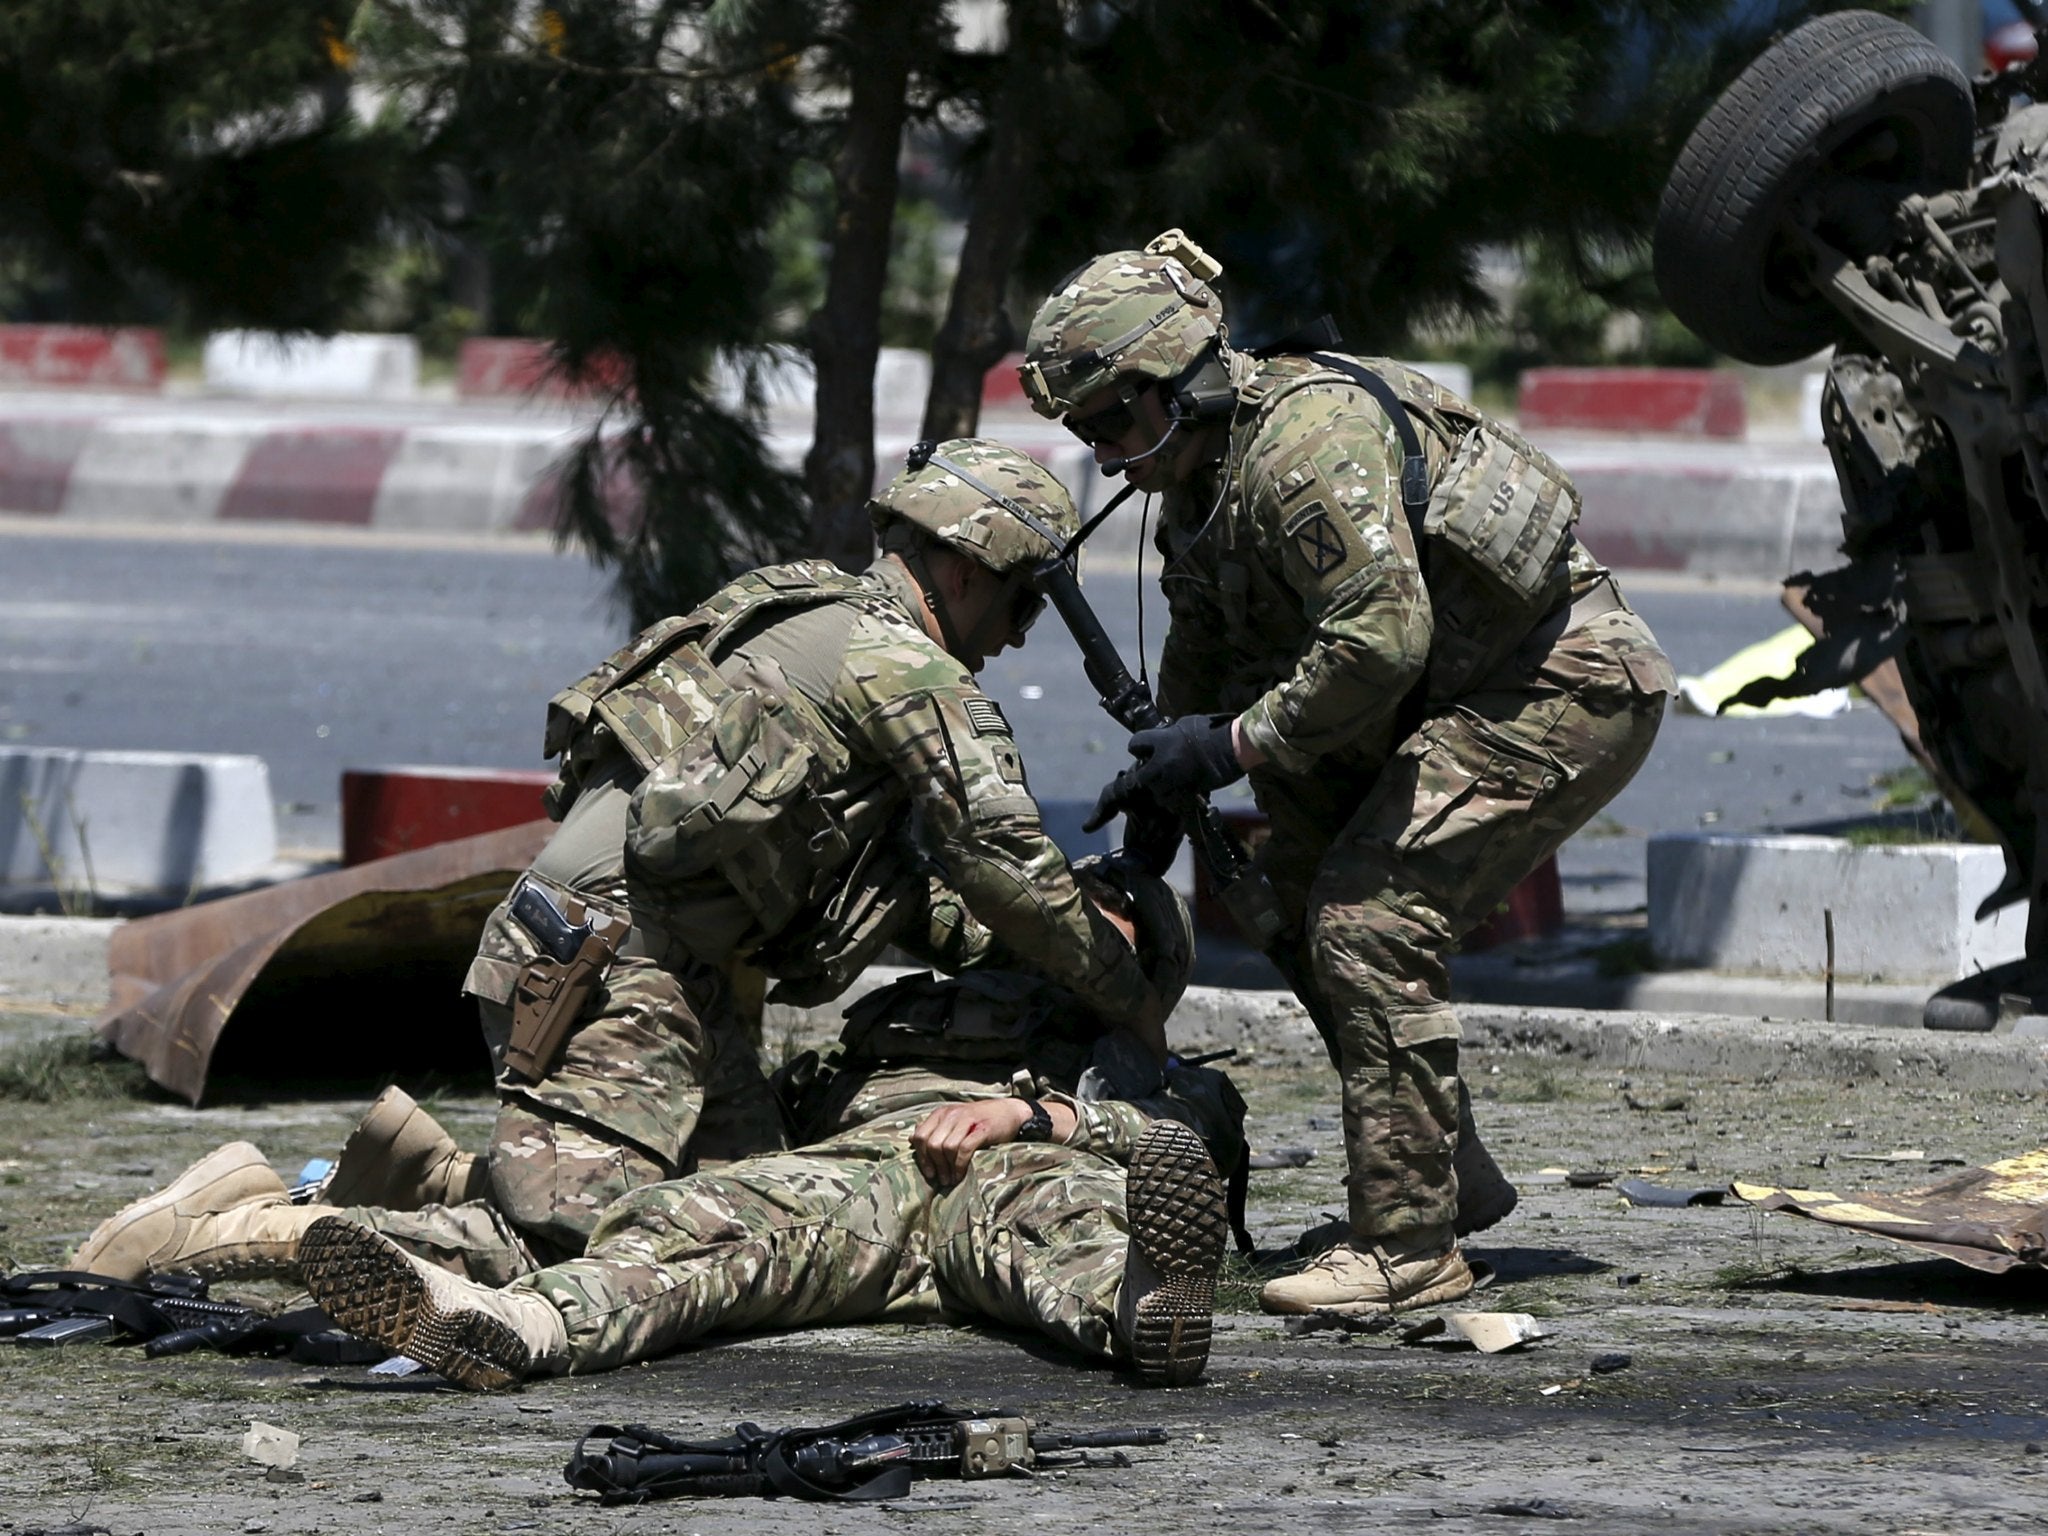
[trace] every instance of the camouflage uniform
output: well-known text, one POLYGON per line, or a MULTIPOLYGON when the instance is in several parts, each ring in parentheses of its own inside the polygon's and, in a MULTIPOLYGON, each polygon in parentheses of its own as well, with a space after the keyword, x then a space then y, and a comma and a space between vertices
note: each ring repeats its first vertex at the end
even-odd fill
POLYGON ((1525 876, 1626 784, 1647 755, 1675 680, 1664 656, 1605 571, 1567 532, 1577 500, 1562 472, 1529 445, 1422 376, 1380 359, 1370 362, 1417 428, 1432 496, 1421 551, 1402 496, 1403 442, 1386 407, 1342 368, 1308 355, 1259 360, 1227 348, 1208 260, 1174 231, 1143 252, 1100 258, 1041 307, 1027 352, 1026 385, 1042 414, 1060 414, 1122 379, 1213 390, 1229 435, 1220 456, 1165 492, 1158 534, 1170 613, 1158 698, 1167 716, 1226 714, 1267 760, 1250 781, 1272 830, 1259 858, 1297 932, 1326 1043, 1342 1077, 1350 1221, 1360 1243, 1405 1241, 1450 1230, 1456 1208, 1459 1025, 1450 1004, 1446 956, 1525 876), (1446 485, 1481 487, 1463 506, 1495 563, 1527 579, 1519 595, 1483 575, 1450 536, 1446 485))
MULTIPOLYGON (((582 1250, 599 1213, 630 1189, 784 1144, 778 1116, 734 1007, 725 967, 736 954, 781 980, 778 996, 806 1003, 831 998, 891 941, 949 971, 1007 957, 1063 984, 1109 1017, 1130 1017, 1146 1003, 1145 981, 1127 944, 1085 900, 1042 826, 1008 722, 956 658, 924 631, 917 583, 887 557, 856 578, 820 561, 766 568, 734 581, 692 614, 655 625, 551 704, 548 748, 563 764, 550 804, 563 824, 526 875, 567 912, 609 922, 623 940, 556 1057, 532 1079, 505 1060, 516 996, 543 951, 504 902, 491 916, 465 988, 479 999, 503 1106, 489 1154, 491 1212, 387 1213, 370 1222, 425 1255, 491 1280, 582 1250)), ((898 477, 877 505, 1003 571, 1033 555, 1032 536, 937 464, 898 477)), ((1064 490, 1027 458, 991 443, 942 444, 948 460, 1073 523, 1064 490)))
POLYGON ((765 1327, 977 1317, 1040 1332, 1079 1354, 1109 1358, 1129 1233, 1123 1168, 1148 1118, 1166 1115, 1197 1129, 1224 1170, 1242 1158, 1242 1102, 1222 1074, 1200 1068, 1158 1072, 1126 1035, 1103 1035, 1069 994, 1017 974, 987 973, 946 982, 912 976, 855 1007, 831 1077, 811 1091, 805 1129, 820 1138, 797 1151, 766 1155, 634 1191, 603 1213, 585 1255, 516 1281, 545 1295, 568 1321, 570 1371, 597 1372, 659 1355, 698 1337, 765 1327), (961 1182, 938 1190, 917 1167, 910 1132, 938 1104, 1007 1095, 1019 1070, 1040 1096, 1060 1098, 1077 1111, 1077 1128, 1064 1144, 1014 1142, 979 1150, 961 1182))

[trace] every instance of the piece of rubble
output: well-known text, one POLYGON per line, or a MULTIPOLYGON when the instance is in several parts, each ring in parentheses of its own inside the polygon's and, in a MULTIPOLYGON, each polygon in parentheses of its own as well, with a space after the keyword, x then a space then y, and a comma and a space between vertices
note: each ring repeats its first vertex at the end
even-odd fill
POLYGON ((1682 1208, 1698 1206, 1719 1206, 1727 1193, 1721 1185, 1676 1187, 1655 1184, 1642 1178, 1630 1178, 1616 1183, 1615 1188, 1632 1206, 1662 1208, 1682 1208))
POLYGON ((290 1469, 297 1460, 300 1437, 295 1433, 261 1421, 251 1420, 249 1429, 242 1438, 241 1447, 244 1455, 257 1464, 276 1469, 290 1469))
POLYGON ((1487 1312, 1452 1312, 1446 1314, 1444 1320, 1449 1330, 1484 1353, 1499 1353, 1548 1336, 1530 1314, 1487 1312))

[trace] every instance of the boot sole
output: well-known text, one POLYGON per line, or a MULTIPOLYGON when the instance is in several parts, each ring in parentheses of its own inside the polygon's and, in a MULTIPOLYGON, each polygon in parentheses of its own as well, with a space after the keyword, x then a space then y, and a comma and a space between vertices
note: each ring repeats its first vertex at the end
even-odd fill
POLYGON ((1160 1285, 1136 1303, 1131 1344, 1133 1369, 1141 1385, 1186 1386, 1201 1378, 1210 1351, 1216 1280, 1227 1242, 1228 1220, 1224 1187, 1199 1137, 1178 1122, 1154 1121, 1139 1138, 1127 1176, 1126 1203, 1134 1249, 1159 1277, 1160 1285))
POLYGON ((372 1230, 330 1216, 313 1222, 300 1245, 302 1280, 320 1308, 343 1329, 411 1358, 468 1391, 491 1391, 515 1385, 527 1375, 530 1351, 510 1327, 478 1310, 441 1307, 402 1249, 372 1230))
MULTIPOLYGON (((236 1173, 252 1167, 261 1168, 275 1185, 280 1198, 287 1192, 258 1148, 244 1140, 222 1145, 192 1165, 167 1187, 130 1203, 90 1234, 71 1259, 71 1268, 122 1280, 139 1281, 154 1268, 147 1259, 131 1273, 94 1267, 108 1251, 130 1237, 137 1227, 162 1212, 174 1213, 171 1231, 150 1250, 149 1258, 178 1239, 180 1231, 174 1209, 182 1201, 236 1173)), ((167 1263, 166 1269, 175 1273, 175 1259, 167 1263)))
POLYGON ((1476 1288, 1476 1277, 1468 1269, 1464 1274, 1432 1284, 1391 1304, 1372 1302, 1341 1302, 1286 1310, 1292 1312, 1333 1314, 1343 1316, 1365 1316, 1411 1311, 1463 1299, 1476 1288))

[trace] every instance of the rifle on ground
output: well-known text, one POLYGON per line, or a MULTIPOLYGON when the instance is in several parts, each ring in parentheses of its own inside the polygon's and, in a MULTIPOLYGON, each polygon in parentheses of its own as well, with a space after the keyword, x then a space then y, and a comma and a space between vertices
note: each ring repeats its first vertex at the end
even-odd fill
MULTIPOLYGON (((741 1422, 729 1437, 690 1442, 642 1425, 596 1426, 580 1441, 563 1474, 570 1487, 599 1493, 605 1505, 676 1496, 786 1496, 815 1501, 869 1501, 903 1497, 916 1478, 951 1477, 969 1479, 1028 1474, 1042 1468, 1090 1464, 1087 1450, 1163 1443, 1170 1436, 1158 1427, 1062 1434, 1035 1428, 1024 1417, 957 1412, 935 1398, 879 1410, 824 1427, 770 1431, 741 1422), (602 1451, 588 1448, 598 1438, 607 1442, 602 1451)), ((1117 1452, 1108 1465, 1126 1466, 1129 1461, 1117 1452)))

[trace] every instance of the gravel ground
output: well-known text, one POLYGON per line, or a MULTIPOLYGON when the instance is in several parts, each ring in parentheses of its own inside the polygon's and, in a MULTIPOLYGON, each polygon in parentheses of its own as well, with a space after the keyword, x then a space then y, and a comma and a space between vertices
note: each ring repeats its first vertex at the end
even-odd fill
MULTIPOLYGON (((1488 1143, 1525 1192, 1516 1214, 1470 1246, 1497 1276, 1479 1305, 1534 1314, 1549 1337, 1501 1356, 1327 1331, 1293 1337, 1255 1311, 1255 1274, 1234 1260, 1209 1373, 1199 1388, 1150 1395, 1001 1332, 898 1326, 798 1333, 711 1345, 627 1372, 475 1398, 421 1379, 198 1355, 152 1363, 133 1348, 0 1349, 0 1532, 570 1532, 1013 1532, 1083 1529, 1382 1531, 1417 1522, 1435 1531, 1964 1532, 2048 1526, 2045 1303, 2039 1272, 1996 1279, 1799 1219, 1742 1208, 1631 1209, 1610 1189, 1569 1187, 1542 1170, 1645 1171, 1660 1182, 1720 1186, 1734 1176, 1838 1189, 1905 1189, 1941 1176, 1926 1166, 1852 1161, 1906 1147, 1980 1163, 2040 1143, 2034 1095, 1924 1081, 1802 1076, 1799 1051, 1770 1072, 1683 1076, 1597 1064, 1550 1049, 1495 1045, 1467 1053, 1488 1143), (929 1483, 889 1506, 815 1508, 782 1501, 671 1502, 607 1510, 565 1488, 559 1468, 589 1425, 641 1421, 685 1433, 721 1433, 736 1420, 820 1424, 864 1408, 928 1394, 1077 1428, 1161 1423, 1175 1438, 1110 1465, 1015 1482, 929 1483), (244 1459, 239 1441, 253 1418, 300 1434, 299 1462, 281 1479, 244 1459), (1595 1375, 1594 1356, 1627 1354, 1626 1368, 1595 1375)), ((121 1066, 76 1069, 0 1104, 0 1253, 15 1268, 52 1266, 94 1222, 224 1139, 254 1139, 290 1177, 306 1157, 331 1154, 366 1096, 265 1099, 245 1088, 203 1112, 161 1101, 121 1066)), ((1308 1168, 1252 1176, 1251 1219, 1262 1244, 1280 1248, 1339 1201, 1336 1104, 1327 1072, 1274 1059, 1242 1069, 1256 1145, 1314 1147, 1308 1168)), ((435 1108, 463 1141, 480 1143, 490 1118, 485 1101, 443 1095, 435 1108)))

